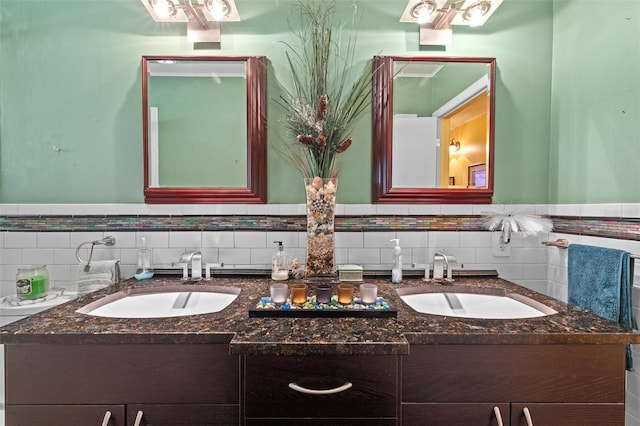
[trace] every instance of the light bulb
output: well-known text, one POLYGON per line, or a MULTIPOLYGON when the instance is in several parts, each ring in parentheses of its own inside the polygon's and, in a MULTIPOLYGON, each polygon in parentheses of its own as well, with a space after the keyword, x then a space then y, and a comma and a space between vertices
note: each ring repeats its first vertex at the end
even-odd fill
POLYGON ((214 20, 218 21, 222 21, 229 12, 229 8, 226 2, 222 0, 210 0, 207 2, 207 6, 214 20))
POLYGON ((423 0, 416 4, 411 11, 411 15, 415 18, 418 24, 424 24, 429 22, 432 14, 436 11, 437 7, 433 0, 423 0))
POLYGON ((481 0, 473 4, 466 9, 463 14, 463 19, 467 21, 470 26, 477 26, 482 25, 485 16, 491 8, 491 3, 485 0, 481 0))
POLYGON ((417 22, 420 24, 424 24, 428 22, 429 22, 430 12, 424 7, 419 10, 418 15, 417 22))
POLYGON ((167 18, 172 15, 175 9, 173 3, 169 0, 155 0, 152 4, 153 8, 155 12, 159 18, 167 18))

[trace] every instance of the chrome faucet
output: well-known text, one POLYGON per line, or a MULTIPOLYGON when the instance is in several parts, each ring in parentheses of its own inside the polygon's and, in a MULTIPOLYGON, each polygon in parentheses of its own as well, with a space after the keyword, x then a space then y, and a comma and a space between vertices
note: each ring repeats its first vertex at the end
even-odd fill
POLYGON ((433 281, 444 281, 451 282, 453 281, 452 276, 453 264, 456 263, 455 258, 451 255, 447 256, 446 254, 439 252, 435 252, 433 260, 433 281), (444 271, 446 268, 447 274, 446 280, 444 277, 444 271))
MULTIPOLYGON (((195 251, 191 252, 186 252, 181 255, 180 262, 187 264, 187 270, 190 264, 191 267, 191 279, 198 280, 202 278, 202 255, 200 251, 195 251)), ((188 278, 188 276, 184 277, 182 278, 188 278)))

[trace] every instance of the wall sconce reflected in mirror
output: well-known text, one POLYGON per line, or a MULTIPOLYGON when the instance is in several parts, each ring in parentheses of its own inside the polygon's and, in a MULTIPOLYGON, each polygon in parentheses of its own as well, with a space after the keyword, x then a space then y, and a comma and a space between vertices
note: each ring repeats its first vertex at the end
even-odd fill
POLYGON ((503 0, 409 0, 407 5, 401 17, 400 22, 412 22, 420 24, 420 45, 449 45, 452 41, 452 25, 482 26, 499 6, 503 0))
POLYGON ((141 0, 151 17, 157 22, 186 22, 188 40, 193 43, 204 42, 220 42, 220 21, 241 21, 234 0, 141 0))
POLYGON ((459 151, 461 146, 461 143, 453 138, 452 138, 449 145, 449 153, 454 153, 459 151))

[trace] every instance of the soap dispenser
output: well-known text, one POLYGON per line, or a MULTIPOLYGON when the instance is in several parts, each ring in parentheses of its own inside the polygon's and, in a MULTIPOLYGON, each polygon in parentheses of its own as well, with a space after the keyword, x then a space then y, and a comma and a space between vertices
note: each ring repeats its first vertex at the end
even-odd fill
POLYGON ((287 280, 289 276, 286 253, 285 253, 282 241, 274 241, 275 244, 278 244, 278 248, 276 252, 272 257, 272 267, 271 278, 274 280, 287 280))
POLYGON ((137 268, 134 277, 139 280, 142 279, 147 279, 153 277, 154 273, 151 266, 152 260, 152 254, 151 249, 147 248, 146 238, 141 236, 140 242, 140 246, 137 251, 137 268))
POLYGON ((395 243, 393 250, 393 262, 391 278, 392 283, 396 284, 402 282, 402 259, 400 243, 400 239, 391 239, 390 241, 395 243))

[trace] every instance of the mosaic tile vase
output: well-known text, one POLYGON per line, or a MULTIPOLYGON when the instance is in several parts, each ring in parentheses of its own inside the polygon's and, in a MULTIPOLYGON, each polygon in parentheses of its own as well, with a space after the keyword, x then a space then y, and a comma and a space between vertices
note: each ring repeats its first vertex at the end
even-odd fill
POLYGON ((336 272, 335 259, 335 239, 334 234, 335 204, 337 188, 337 179, 333 178, 328 179, 316 178, 305 178, 306 201, 307 211, 307 241, 306 274, 308 278, 328 276, 335 276, 336 272))

